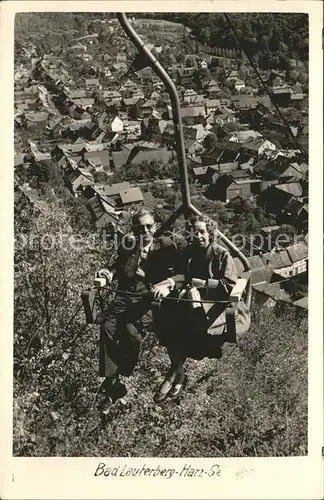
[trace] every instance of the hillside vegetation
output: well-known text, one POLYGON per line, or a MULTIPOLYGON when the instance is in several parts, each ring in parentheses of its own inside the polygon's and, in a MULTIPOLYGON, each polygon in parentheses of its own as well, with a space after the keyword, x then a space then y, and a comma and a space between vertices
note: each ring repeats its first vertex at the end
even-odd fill
MULTIPOLYGON (((128 17, 163 19, 178 23, 182 34, 181 24, 187 26, 198 41, 212 48, 217 47, 228 49, 240 49, 254 56, 255 61, 262 67, 268 68, 273 67, 288 69, 290 58, 304 63, 308 62, 308 18, 307 14, 277 13, 232 13, 228 14, 230 20, 241 43, 240 47, 230 27, 222 13, 164 13, 130 13, 128 17)), ((95 32, 99 32, 103 29, 94 20, 99 19, 106 19, 114 17, 114 13, 72 13, 45 12, 43 13, 29 13, 17 14, 15 20, 15 39, 16 47, 23 46, 28 42, 34 43, 42 47, 45 52, 55 49, 59 45, 71 42, 76 38, 95 32)))
POLYGON ((227 345, 222 360, 189 361, 188 365, 189 383, 185 397, 179 403, 169 401, 162 407, 154 405, 152 397, 167 368, 167 356, 151 332, 145 337, 140 362, 133 376, 126 380, 128 392, 124 402, 119 401, 107 416, 101 416, 97 410, 98 372, 98 345, 99 327, 86 325, 80 299, 80 291, 91 284, 94 271, 103 265, 112 254, 112 248, 96 246, 74 250, 66 244, 51 245, 49 237, 63 233, 78 237, 80 232, 57 200, 37 199, 34 206, 20 202, 16 205, 15 220, 16 245, 15 264, 14 401, 14 456, 157 456, 161 457, 252 456, 274 456, 303 455, 307 453, 307 319, 296 317, 294 312, 282 311, 276 315, 272 310, 260 312, 254 305, 251 330, 236 347, 227 345), (35 235, 33 245, 20 243, 27 240, 28 235, 35 235))
POLYGON ((156 17, 184 24, 191 29, 191 33, 201 42, 212 47, 220 47, 228 49, 235 49, 239 48, 254 56, 259 64, 269 67, 269 60, 275 59, 279 65, 288 66, 288 58, 295 58, 305 62, 308 58, 308 18, 307 14, 277 13, 230 13, 228 16, 237 36, 241 42, 241 46, 239 46, 231 28, 222 13, 182 13, 137 13, 137 17, 156 17))

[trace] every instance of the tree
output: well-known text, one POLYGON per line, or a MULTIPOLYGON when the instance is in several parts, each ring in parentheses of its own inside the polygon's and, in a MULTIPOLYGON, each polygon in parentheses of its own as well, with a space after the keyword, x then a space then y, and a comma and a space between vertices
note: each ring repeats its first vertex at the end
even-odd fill
POLYGON ((186 58, 185 63, 186 67, 196 67, 196 58, 193 56, 189 56, 187 57, 186 58))
POLYGON ((296 70, 290 70, 287 75, 287 79, 291 82, 293 83, 297 82, 299 76, 299 72, 296 70))
POLYGON ((206 135, 203 141, 203 147, 207 150, 209 150, 216 146, 217 142, 218 142, 217 137, 215 133, 210 133, 206 135))
POLYGON ((107 181, 108 177, 106 172, 102 171, 96 171, 93 173, 93 177, 95 181, 95 182, 100 183, 105 183, 107 181))

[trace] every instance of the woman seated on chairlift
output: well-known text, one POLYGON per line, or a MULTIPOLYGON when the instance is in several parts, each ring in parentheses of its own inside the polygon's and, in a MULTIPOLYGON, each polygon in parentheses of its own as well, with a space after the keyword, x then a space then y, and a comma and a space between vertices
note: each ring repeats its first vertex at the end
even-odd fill
MULTIPOLYGON (((217 243, 217 223, 206 216, 192 216, 189 222, 192 229, 189 243, 184 251, 184 274, 173 277, 174 283, 174 289, 170 295, 189 300, 185 301, 165 300, 161 306, 159 337, 160 343, 167 348, 171 363, 167 376, 154 397, 155 402, 160 403, 168 397, 174 399, 179 397, 185 388, 187 381, 184 365, 186 358, 200 360, 205 357, 212 358, 220 358, 222 354, 222 348, 226 326, 226 319, 225 312, 230 294, 237 281, 237 273, 234 261, 227 249, 217 243), (214 303, 201 303, 202 300, 216 301, 214 303)), ((244 302, 240 301, 235 315, 236 329, 238 334, 246 331, 249 325, 249 314, 244 302)))

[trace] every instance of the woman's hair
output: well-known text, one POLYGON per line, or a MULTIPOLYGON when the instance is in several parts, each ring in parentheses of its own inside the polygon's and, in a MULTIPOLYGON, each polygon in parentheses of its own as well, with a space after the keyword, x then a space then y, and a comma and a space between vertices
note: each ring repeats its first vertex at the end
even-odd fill
POLYGON ((141 208, 133 215, 131 220, 132 226, 136 226, 140 218, 147 215, 151 216, 154 221, 155 219, 154 214, 149 210, 145 208, 141 208))
POLYGON ((208 232, 210 240, 211 241, 215 243, 217 239, 217 235, 218 225, 216 221, 212 219, 205 215, 194 215, 189 218, 189 222, 192 227, 197 222, 202 222, 206 224, 206 228, 208 232))

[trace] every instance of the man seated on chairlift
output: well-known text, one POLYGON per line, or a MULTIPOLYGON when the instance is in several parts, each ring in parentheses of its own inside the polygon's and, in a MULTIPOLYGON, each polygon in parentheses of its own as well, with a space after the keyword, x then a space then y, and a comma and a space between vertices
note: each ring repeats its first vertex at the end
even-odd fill
POLYGON ((137 363, 143 332, 153 325, 156 315, 152 301, 167 296, 174 285, 174 281, 170 277, 177 274, 181 259, 177 246, 169 237, 155 238, 156 224, 153 214, 145 209, 141 209, 132 218, 132 232, 122 239, 117 258, 112 267, 99 270, 99 277, 105 277, 108 284, 117 279, 119 291, 107 309, 103 313, 101 321, 99 375, 105 378, 103 385, 106 397, 101 410, 106 411, 112 403, 126 394, 126 387, 118 381, 120 375, 129 376, 133 371, 137 363))

